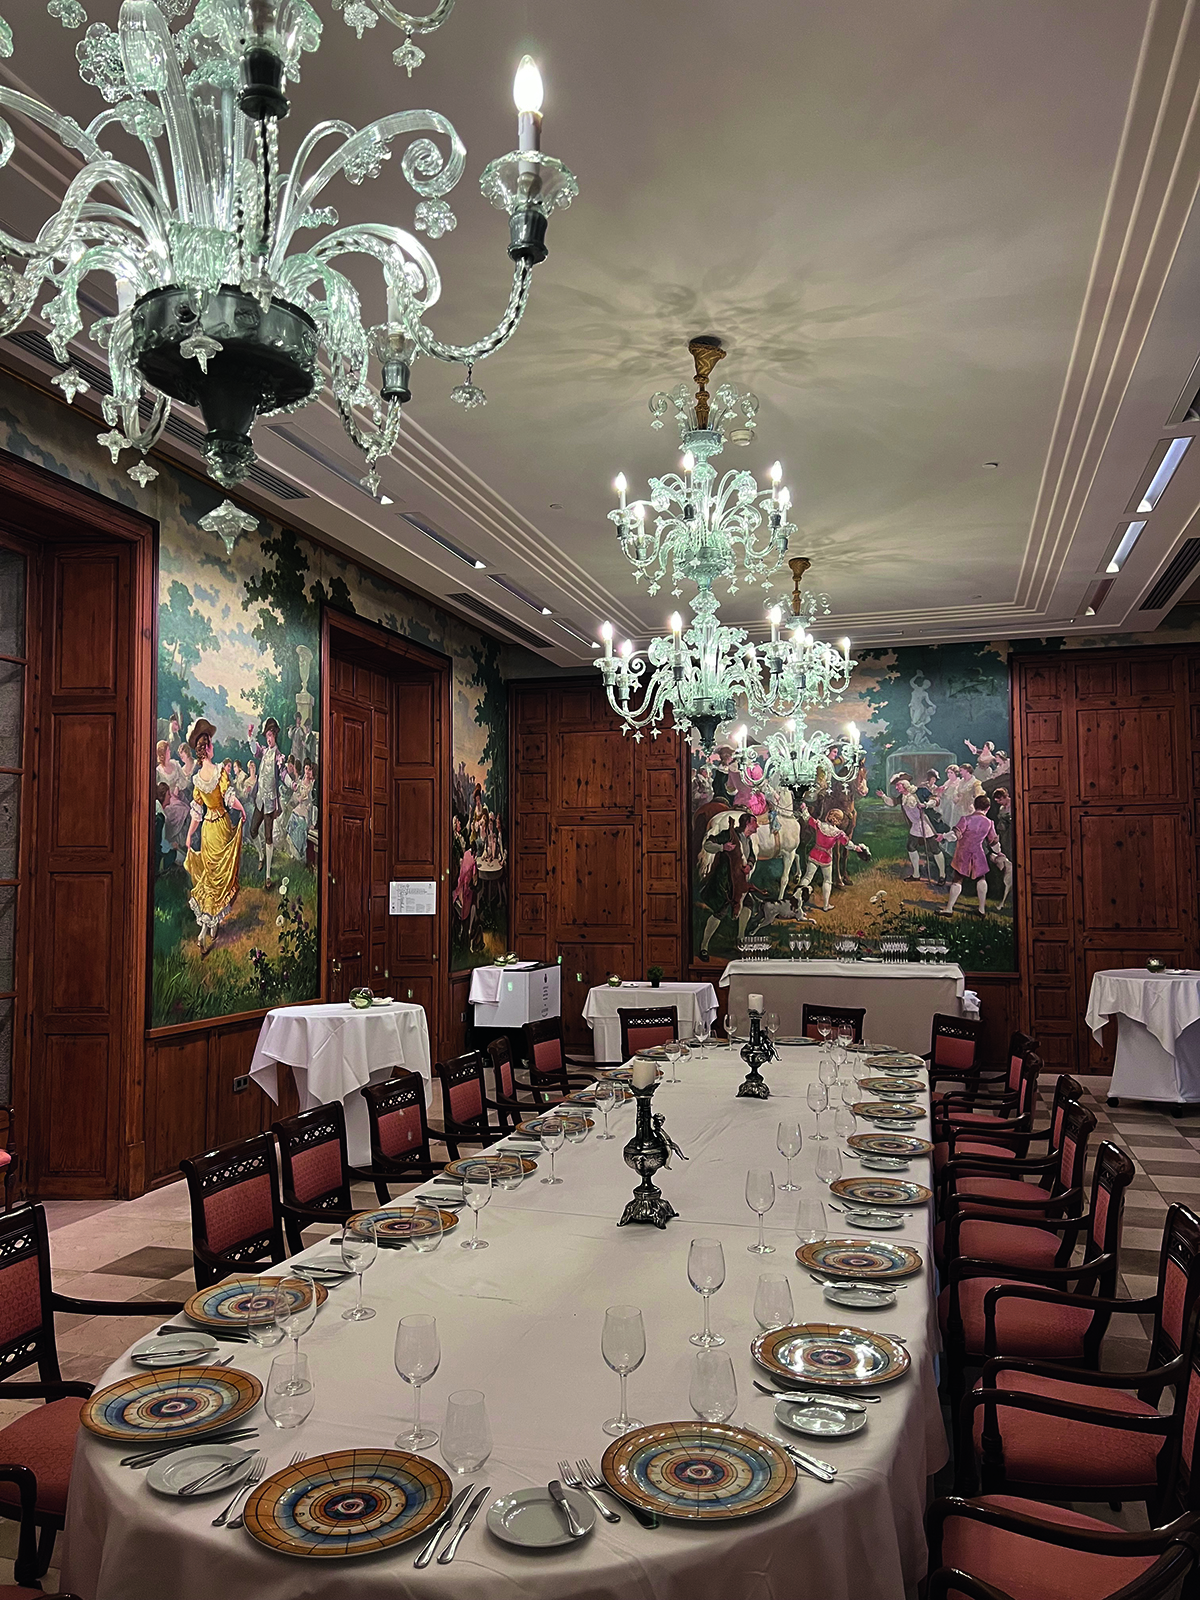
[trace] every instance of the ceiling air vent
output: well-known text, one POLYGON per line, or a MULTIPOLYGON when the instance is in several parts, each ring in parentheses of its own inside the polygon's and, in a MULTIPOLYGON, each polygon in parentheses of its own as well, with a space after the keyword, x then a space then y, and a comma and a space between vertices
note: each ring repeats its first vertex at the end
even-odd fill
POLYGON ((445 597, 449 603, 468 609, 494 627, 510 635, 533 648, 544 649, 552 647, 550 642, 527 630, 470 593, 464 591, 450 594, 445 597))
POLYGON ((1141 611, 1154 611, 1164 609, 1176 592, 1184 583, 1200 561, 1200 538, 1191 538, 1183 544, 1140 605, 1141 611))

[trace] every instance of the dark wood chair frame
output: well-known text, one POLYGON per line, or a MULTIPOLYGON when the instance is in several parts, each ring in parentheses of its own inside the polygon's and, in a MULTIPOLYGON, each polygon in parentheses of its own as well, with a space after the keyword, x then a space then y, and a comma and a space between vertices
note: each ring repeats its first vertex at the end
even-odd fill
POLYGON ((351 1168, 348 1163, 344 1106, 339 1100, 322 1104, 273 1123, 271 1129, 279 1148, 284 1229, 290 1252, 295 1255, 305 1248, 302 1232, 304 1227, 320 1223, 343 1223, 362 1208, 354 1205, 351 1189, 352 1178, 358 1177, 374 1182, 379 1205, 386 1204, 391 1195, 383 1179, 374 1173, 351 1168), (313 1147, 335 1140, 338 1144, 340 1181, 334 1186, 303 1201, 296 1195, 293 1164, 296 1156, 313 1147))
POLYGON ((592 1064, 578 1061, 567 1054, 563 1039, 561 1017, 525 1023, 522 1027, 525 1081, 520 1086, 531 1091, 539 1108, 570 1094, 573 1089, 589 1086, 595 1080, 596 1070, 592 1064), (562 1065, 549 1071, 535 1067, 535 1046, 550 1041, 558 1041, 562 1065), (572 1067, 585 1070, 571 1072, 572 1067))
MULTIPOLYGON (((79 1380, 63 1380, 57 1351, 54 1312, 88 1316, 174 1316, 183 1310, 183 1301, 124 1301, 89 1300, 63 1295, 53 1290, 48 1233, 44 1208, 28 1203, 0 1216, 0 1267, 31 1256, 38 1260, 41 1321, 37 1328, 0 1345, 0 1400, 56 1400, 75 1397, 87 1399, 95 1386, 79 1380), (8 1375, 37 1363, 38 1381, 10 1381, 8 1375)), ((28 1572, 28 1541, 23 1527, 18 1559, 28 1577, 17 1576, 18 1583, 33 1587, 49 1566, 55 1540, 65 1521, 60 1513, 36 1509, 36 1477, 31 1469, 16 1464, 33 1484, 32 1524, 38 1531, 35 1572, 28 1572)), ((0 1501, 0 1516, 25 1522, 27 1499, 22 1476, 14 1477, 11 1468, 4 1474, 17 1483, 20 1505, 0 1501)), ((0 1457, 4 1454, 3 1433, 0 1429, 0 1457)))
POLYGON ((622 1062, 628 1062, 635 1052, 629 1042, 629 1029, 671 1027, 673 1039, 679 1040, 678 1007, 639 1008, 618 1008, 617 1015, 620 1025, 622 1062))
POLYGON ((1010 1135, 1027 1143, 1032 1134, 1037 1102, 1037 1089, 1043 1063, 1038 1055, 1032 1054, 1024 1059, 1018 1089, 1014 1094, 1007 1091, 1000 1097, 954 1094, 931 1106, 933 1143, 949 1144, 948 1159, 955 1159, 954 1141, 985 1142, 997 1135, 1010 1135), (987 1121, 969 1122, 964 1118, 980 1113, 987 1114, 987 1121))
POLYGON ((482 1054, 478 1050, 465 1052, 445 1062, 439 1061, 434 1064, 434 1074, 441 1086, 443 1114, 443 1126, 431 1128, 433 1135, 444 1142, 453 1160, 458 1160, 460 1143, 488 1146, 497 1136, 491 1126, 487 1101, 482 1054), (453 1117, 451 1107, 451 1090, 459 1084, 473 1079, 478 1082, 480 1107, 479 1114, 468 1122, 460 1122, 453 1117))
MULTIPOLYGON (((969 1068, 932 1067, 935 1039, 931 1039, 931 1049, 922 1057, 931 1062, 930 1084, 932 1089, 938 1082, 959 1083, 966 1087, 999 1090, 1009 1083, 1012 1062, 1039 1051, 1036 1039, 1016 1029, 1011 1036, 1004 1067, 986 1070, 977 1062, 969 1068)), ((965 1019, 947 1018, 952 1022, 959 1022, 965 1019)), ((936 1024, 942 1014, 936 1014, 934 1020, 936 1024)))
POLYGON ((189 1187, 196 1283, 198 1288, 208 1287, 237 1270, 252 1270, 261 1265, 274 1265, 285 1260, 289 1252, 285 1243, 275 1136, 270 1133, 261 1133, 185 1160, 179 1163, 189 1187), (204 1198, 225 1188, 262 1174, 269 1178, 273 1217, 270 1228, 239 1242, 226 1251, 218 1253, 208 1246, 204 1198))
POLYGON ((377 1196, 384 1205, 390 1197, 389 1183, 411 1181, 416 1178, 426 1181, 443 1168, 444 1163, 433 1161, 430 1149, 430 1129, 428 1121, 424 1081, 420 1074, 398 1067, 391 1078, 380 1083, 364 1085, 359 1091, 367 1105, 371 1140, 371 1170, 363 1174, 375 1182, 377 1196), (379 1118, 400 1107, 395 1102, 401 1099, 418 1107, 421 1127, 421 1144, 400 1159, 385 1155, 379 1140, 379 1118))
POLYGON ((866 1008, 841 1007, 804 1003, 802 1010, 801 1037, 809 1037, 809 1026, 828 1022, 831 1026, 850 1025, 854 1028, 853 1042, 861 1044, 862 1040, 866 1008))
POLYGON ((998 1135, 988 1131, 985 1136, 988 1144, 1013 1149, 1013 1158, 983 1155, 975 1152, 955 1156, 945 1164, 937 1176, 938 1208, 944 1214, 952 1210, 956 1179, 961 1176, 1008 1176, 1040 1174, 1039 1186, 1050 1189, 1057 1168, 1067 1107, 1082 1100, 1083 1087, 1069 1074, 1061 1074, 1057 1080, 1048 1125, 1042 1132, 1014 1135, 998 1135), (1046 1143, 1046 1156, 1028 1157, 1030 1145, 1046 1143))
MULTIPOLYGON (((1045 1161, 996 1163, 1008 1169, 1001 1175, 1019 1177, 1025 1171, 1037 1171, 1046 1182, 1029 1186, 1029 1198, 949 1195, 947 1204, 944 1257, 951 1260, 959 1254, 958 1239, 962 1224, 973 1219, 1007 1222, 1026 1215, 1032 1219, 1075 1216, 1082 1209, 1085 1193, 1083 1185, 1089 1140, 1096 1127, 1096 1116, 1078 1101, 1068 1105, 1063 1114, 1061 1149, 1048 1165, 1045 1161), (1070 1170, 1066 1166, 1068 1146, 1072 1150, 1070 1170)), ((1060 1247, 1058 1264, 1063 1264, 1070 1254, 1060 1247)), ((984 1176, 998 1176, 992 1168, 984 1176)), ((968 1160, 955 1165, 968 1166, 968 1160)))
POLYGON ((490 1071, 493 1093, 484 1099, 489 1111, 496 1114, 498 1135, 503 1136, 515 1129, 523 1119, 535 1115, 542 1108, 533 1097, 523 1102, 517 1097, 521 1086, 516 1076, 517 1068, 512 1052, 512 1044, 507 1034, 502 1034, 488 1041, 485 1054, 485 1071, 490 1071))

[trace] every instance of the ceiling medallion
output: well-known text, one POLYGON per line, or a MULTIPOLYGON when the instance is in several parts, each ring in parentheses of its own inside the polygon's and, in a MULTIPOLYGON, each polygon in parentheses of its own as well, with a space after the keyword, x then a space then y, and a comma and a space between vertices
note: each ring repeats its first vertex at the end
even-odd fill
MULTIPOLYGON (((509 341, 526 309, 533 267, 545 259, 547 218, 579 192, 569 169, 540 150, 542 86, 536 65, 526 56, 517 71, 518 149, 488 165, 481 178, 482 195, 509 216, 513 280, 507 307, 495 329, 471 345, 443 343, 424 323, 442 287, 433 257, 413 234, 387 223, 338 227, 337 212, 316 202, 335 177, 357 185, 379 175, 396 139, 408 139, 398 167, 417 196, 413 226, 435 240, 456 226, 445 196, 464 174, 466 150, 448 119, 428 109, 394 112, 358 129, 342 120, 320 122, 298 141, 290 169, 279 166, 279 123, 289 113, 288 83, 298 81, 301 56, 319 48, 323 24, 306 0, 196 0, 190 20, 171 30, 181 0, 123 0, 117 31, 93 22, 77 46, 80 76, 109 103, 85 128, 25 94, 0 86, 0 106, 46 127, 83 161, 56 214, 27 242, 0 229, 0 337, 14 330, 33 310, 44 283, 58 290, 41 308, 59 361, 83 329, 78 290, 89 274, 105 274, 115 286, 117 314, 93 321, 89 336, 107 352, 113 391, 102 402, 114 464, 125 449, 146 453, 158 440, 175 400, 199 409, 207 427, 204 456, 212 478, 227 487, 243 480, 256 460, 250 436, 256 419, 306 407, 327 383, 347 433, 366 459, 365 488, 379 493, 378 464, 395 446, 415 360, 422 355, 466 367, 468 378, 454 393, 465 406, 482 403, 471 367, 509 341), (374 262, 386 292, 386 320, 368 326, 358 286, 343 269, 350 256, 374 262), (129 163, 108 151, 109 134, 120 129, 141 145, 141 156, 129 163)), ((361 35, 381 14, 406 32, 395 59, 410 72, 423 56, 410 37, 441 25, 454 0, 443 0, 426 16, 408 15, 382 0, 345 0, 343 18, 361 35)), ((16 149, 12 130, 0 120, 0 167, 16 149)), ((87 21, 82 7, 54 12, 67 27, 87 21)), ((0 53, 11 53, 11 32, 0 22, 0 53)), ((83 383, 63 377, 68 400, 83 383)))

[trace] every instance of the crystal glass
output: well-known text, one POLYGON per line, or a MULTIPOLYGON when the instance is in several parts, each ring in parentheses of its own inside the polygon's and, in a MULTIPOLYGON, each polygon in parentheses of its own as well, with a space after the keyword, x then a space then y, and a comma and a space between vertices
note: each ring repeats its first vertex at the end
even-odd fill
POLYGON ((264 1393, 264 1408, 268 1417, 277 1428, 289 1429, 299 1426, 311 1413, 316 1398, 308 1357, 296 1348, 277 1355, 272 1361, 264 1393))
POLYGON ((568 1116, 564 1121, 564 1134, 566 1141, 576 1146, 586 1142, 591 1130, 588 1116, 585 1113, 577 1116, 568 1116))
POLYGON ((750 1252, 760 1254, 774 1253, 774 1247, 766 1243, 764 1235, 764 1217, 774 1204, 776 1191, 772 1172, 768 1169, 750 1169, 747 1173, 745 1191, 747 1205, 758 1215, 759 1229, 757 1242, 747 1247, 750 1252))
POLYGON ((555 1185, 564 1182, 555 1175, 554 1164, 555 1154, 563 1145, 565 1134, 562 1119, 551 1116, 543 1119, 541 1126, 540 1140, 543 1151, 550 1156, 550 1171, 548 1176, 543 1177, 540 1181, 543 1185, 555 1185))
POLYGON ((474 1215, 474 1230, 471 1239, 461 1241, 460 1248, 476 1250, 488 1247, 488 1241, 479 1238, 479 1213, 490 1201, 492 1194, 492 1171, 486 1163, 473 1163, 462 1169, 465 1202, 474 1215))
POLYGON ((745 1016, 731 1008, 727 1013, 725 1021, 727 1040, 730 1051, 734 1050, 741 1037, 742 1031, 745 1025, 745 1016))
POLYGON ((789 952, 792 959, 797 959, 798 955, 798 941, 795 934, 790 934, 788 942, 789 952))
POLYGON ((819 1062, 818 1071, 819 1083, 828 1088, 837 1082, 838 1076, 838 1066, 831 1052, 830 1053, 822 1056, 819 1062))
POLYGON ((836 1036, 843 1050, 847 1050, 854 1042, 854 1027, 848 1023, 838 1025, 836 1036))
POLYGON ((455 1474, 463 1475, 477 1471, 490 1457, 493 1441, 483 1392, 471 1389, 453 1391, 448 1398, 441 1438, 441 1453, 446 1463, 455 1474))
POLYGON ((342 1313, 343 1320, 362 1321, 375 1317, 375 1309, 362 1305, 363 1273, 376 1261, 378 1246, 375 1222, 362 1221, 353 1232, 348 1226, 344 1228, 341 1243, 341 1254, 343 1262, 357 1277, 357 1300, 355 1306, 342 1313))
POLYGON ((597 1135, 598 1140, 603 1141, 612 1140, 615 1136, 609 1131, 609 1117, 614 1107, 616 1096, 616 1085, 610 1080, 597 1080, 593 1093, 596 1110, 603 1116, 603 1131, 597 1135))
POLYGON ((710 1349, 698 1351, 694 1359, 689 1395, 690 1404, 698 1416, 710 1422, 724 1422, 733 1414, 737 1405, 737 1390, 733 1364, 730 1356, 710 1349))
POLYGON ((833 1031, 831 1024, 825 1023, 821 1023, 817 1025, 817 1032, 821 1042, 821 1046, 822 1050, 827 1050, 833 1031))
POLYGON ((286 1301, 280 1297, 278 1285, 270 1280, 260 1280, 258 1287, 247 1296, 246 1305, 247 1332, 252 1342, 264 1348, 271 1347, 281 1342, 285 1336, 284 1328, 279 1324, 280 1313, 286 1310, 286 1301))
POLYGON ((280 1304, 276 1314, 276 1321, 286 1335, 293 1340, 293 1355, 299 1356, 299 1339, 313 1326, 319 1307, 319 1301, 313 1280, 298 1274, 282 1279, 279 1284, 280 1304))
POLYGON ((499 1161, 492 1168, 493 1191, 499 1189, 505 1192, 514 1192, 522 1186, 525 1175, 521 1157, 515 1152, 512 1159, 499 1161))
POLYGON ((686 1052, 686 1047, 681 1040, 667 1041, 666 1048, 667 1058, 671 1065, 671 1077, 663 1081, 675 1085, 681 1081, 678 1076, 678 1063, 686 1052))
POLYGON ((436 1205, 418 1203, 414 1212, 411 1242, 414 1249, 419 1253, 431 1253, 437 1250, 442 1242, 444 1230, 442 1212, 436 1205))
POLYGON ((753 1310, 756 1321, 763 1330, 767 1331, 791 1325, 794 1320, 794 1305, 790 1281, 784 1273, 768 1273, 760 1275, 757 1285, 753 1310))
POLYGON ((415 1390, 414 1414, 411 1426, 400 1433, 395 1442, 401 1448, 416 1450, 427 1448, 438 1441, 438 1434, 433 1430, 421 1425, 421 1388, 436 1372, 440 1364, 440 1346, 435 1318, 431 1315, 415 1314, 399 1319, 394 1345, 394 1365, 399 1376, 415 1390))
POLYGON ((705 1016, 697 1022, 694 1033, 694 1043, 697 1048, 697 1060, 703 1060, 705 1051, 711 1035, 711 1021, 705 1016))
POLYGON ((833 1124, 835 1135, 839 1138, 849 1138, 856 1132, 857 1120, 849 1105, 844 1099, 840 1099, 836 1105, 833 1124))
POLYGON ((764 1029, 770 1042, 774 1045, 779 1033, 780 1023, 778 1014, 773 1011, 767 1011, 762 1019, 764 1029))
POLYGON ((816 1175, 819 1180, 827 1184, 831 1184, 841 1178, 843 1170, 841 1151, 836 1141, 826 1141, 819 1152, 816 1165, 816 1175))
POLYGON ((806 1089, 806 1101, 808 1108, 818 1116, 818 1129, 814 1136, 815 1140, 822 1140, 826 1136, 820 1131, 819 1122, 819 1116, 828 1106, 828 1092, 825 1086, 818 1082, 810 1082, 806 1089))
POLYGON ((627 1408, 627 1376, 641 1366, 646 1354, 645 1330, 640 1309, 630 1305, 617 1305, 607 1308, 602 1333, 602 1355, 607 1365, 619 1375, 621 1387, 620 1414, 603 1423, 603 1431, 612 1436, 618 1436, 643 1426, 640 1421, 629 1416, 627 1408))
POLYGON ((702 1333, 690 1335, 690 1343, 705 1349, 725 1344, 724 1337, 713 1333, 710 1327, 710 1298, 724 1284, 726 1268, 721 1241, 711 1238, 698 1238, 691 1241, 688 1259, 688 1275, 691 1285, 703 1297, 704 1321, 702 1333))
POLYGON ((827 1228, 825 1211, 823 1203, 819 1198, 803 1197, 798 1204, 795 1228, 797 1239, 802 1244, 821 1242, 826 1236, 827 1228))
POLYGON ((797 1120, 785 1120, 778 1123, 777 1136, 777 1149, 787 1162, 785 1181, 778 1187, 781 1193, 795 1192, 800 1186, 793 1183, 791 1172, 792 1160, 800 1153, 803 1142, 802 1128, 797 1120))

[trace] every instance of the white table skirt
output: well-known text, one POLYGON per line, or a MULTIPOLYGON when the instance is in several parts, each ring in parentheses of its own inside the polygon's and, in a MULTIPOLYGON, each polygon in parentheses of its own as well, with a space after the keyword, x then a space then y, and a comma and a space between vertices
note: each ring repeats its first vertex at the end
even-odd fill
POLYGON ((352 1165, 365 1166, 370 1164, 369 1122, 365 1102, 357 1091, 367 1083, 385 1080, 398 1065, 419 1073, 425 1081, 427 1100, 431 1078, 430 1047, 426 1014, 420 1005, 397 1002, 361 1011, 345 1003, 275 1008, 263 1020, 249 1075, 275 1102, 279 1100, 278 1065, 291 1066, 302 1111, 337 1100, 345 1106, 348 1157, 352 1165))
MULTIPOLYGON (((442 1363, 423 1396, 423 1412, 440 1429, 448 1393, 465 1385, 484 1389, 495 1443, 491 1459, 474 1480, 499 1494, 548 1481, 560 1457, 600 1459, 608 1441, 600 1424, 617 1410, 618 1383, 599 1352, 604 1308, 619 1299, 641 1305, 645 1314, 648 1356, 628 1384, 631 1413, 647 1422, 691 1418, 688 1389, 702 1307, 686 1276, 688 1242, 700 1227, 724 1242, 728 1278, 713 1301, 712 1319, 734 1361, 740 1396, 734 1422, 776 1432, 771 1402, 752 1388, 753 1296, 761 1270, 787 1272, 799 1320, 857 1322, 903 1333, 914 1366, 907 1377, 885 1388, 861 1435, 806 1446, 840 1466, 836 1487, 802 1477, 786 1503, 767 1516, 702 1528, 666 1523, 652 1532, 627 1515, 578 1546, 548 1555, 522 1552, 496 1542, 479 1516, 449 1572, 413 1569, 416 1543, 358 1562, 299 1563, 259 1547, 248 1534, 209 1526, 225 1496, 188 1503, 155 1496, 139 1473, 117 1466, 124 1449, 80 1432, 62 1552, 62 1587, 96 1600, 210 1600, 214 1593, 269 1599, 398 1600, 453 1593, 456 1600, 698 1600, 905 1600, 927 1566, 922 1526, 928 1479, 948 1455, 932 1370, 936 1332, 930 1267, 883 1313, 834 1312, 793 1257, 795 1196, 779 1195, 766 1232, 777 1253, 764 1259, 747 1252, 757 1226, 742 1197, 746 1167, 764 1160, 783 1178, 773 1141, 781 1114, 799 1118, 807 1139, 794 1171, 807 1193, 824 1192, 814 1179, 813 1117, 803 1098, 818 1052, 785 1048, 765 1072, 773 1093, 768 1103, 734 1098, 745 1065, 722 1048, 684 1062, 681 1086, 659 1089, 654 1104, 691 1160, 658 1174, 659 1186, 681 1215, 665 1229, 614 1226, 636 1181, 620 1154, 634 1123, 631 1108, 615 1113, 616 1141, 564 1147, 557 1158, 561 1188, 529 1181, 515 1194, 497 1192, 480 1217, 486 1252, 458 1248, 466 1219, 433 1256, 382 1251, 365 1278, 365 1299, 379 1314, 361 1325, 341 1321, 356 1292, 350 1284, 335 1287, 305 1342, 317 1391, 313 1415, 296 1431, 278 1433, 256 1412, 269 1473, 284 1467, 294 1451, 390 1446, 413 1398, 392 1367, 396 1318, 416 1311, 437 1315, 442 1363)), ((891 1237, 916 1244, 929 1260, 931 1218, 922 1209, 891 1237)), ((238 1346, 236 1363, 265 1379, 273 1352, 238 1346)), ((112 1382, 133 1370, 123 1356, 104 1377, 112 1382)))
POLYGON ((1085 1021, 1098 1041, 1112 1015, 1118 1018, 1118 1036, 1109 1096, 1176 1103, 1200 1103, 1200 972, 1152 974, 1139 968, 1101 970, 1093 975, 1085 1021))
POLYGON ((624 981, 620 987, 602 985, 591 988, 583 1012, 583 1018, 593 1030, 594 1059, 599 1062, 619 1062, 621 1058, 621 1039, 618 1009, 654 1009, 660 1007, 675 1007, 678 1013, 679 1036, 686 1039, 703 1019, 712 1025, 718 1013, 718 1003, 715 990, 710 982, 664 982, 656 990, 646 981, 624 981))
POLYGON ((744 1018, 750 993, 762 993, 765 1009, 778 1013, 782 1038, 801 1035, 803 1004, 866 1007, 865 1038, 920 1054, 929 1050, 933 1014, 959 1015, 966 977, 958 964, 884 963, 812 959, 808 960, 730 961, 719 983, 730 990, 729 1006, 744 1018))

